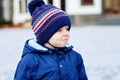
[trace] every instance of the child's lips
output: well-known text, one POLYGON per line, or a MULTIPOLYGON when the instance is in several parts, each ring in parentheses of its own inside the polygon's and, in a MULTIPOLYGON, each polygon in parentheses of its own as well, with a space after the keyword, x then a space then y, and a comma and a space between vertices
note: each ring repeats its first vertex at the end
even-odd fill
POLYGON ((67 39, 63 39, 62 41, 68 41, 68 37, 67 39))
POLYGON ((61 40, 64 41, 68 41, 69 38, 67 37, 65 37, 61 40))

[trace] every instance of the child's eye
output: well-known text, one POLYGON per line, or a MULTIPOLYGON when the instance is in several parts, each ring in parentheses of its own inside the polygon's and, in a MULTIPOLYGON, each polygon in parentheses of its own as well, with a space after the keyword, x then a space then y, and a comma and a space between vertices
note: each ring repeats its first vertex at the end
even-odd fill
POLYGON ((65 29, 69 31, 69 28, 67 28, 65 29))
POLYGON ((61 32, 63 30, 59 29, 58 32, 61 32))

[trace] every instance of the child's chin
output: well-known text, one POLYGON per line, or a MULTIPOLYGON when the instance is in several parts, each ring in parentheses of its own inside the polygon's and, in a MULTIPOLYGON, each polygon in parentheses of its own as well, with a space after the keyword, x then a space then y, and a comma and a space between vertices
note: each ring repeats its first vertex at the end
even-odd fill
POLYGON ((58 47, 64 48, 62 47, 66 47, 66 45, 62 45, 58 47))

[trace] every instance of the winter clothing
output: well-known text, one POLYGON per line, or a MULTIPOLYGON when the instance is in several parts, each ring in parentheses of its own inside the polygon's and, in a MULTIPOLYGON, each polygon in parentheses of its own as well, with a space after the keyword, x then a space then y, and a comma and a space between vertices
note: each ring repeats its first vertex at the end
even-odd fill
POLYGON ((48 42, 48 41, 52 35, 62 27, 68 25, 70 31, 71 23, 71 21, 67 14, 65 12, 54 6, 49 4, 45 4, 43 0, 31 0, 31 1, 28 6, 29 11, 32 17, 32 28, 38 42, 38 43, 43 45, 44 43, 48 42))
POLYGON ((61 28, 65 26, 68 26, 68 30, 70 30, 71 26, 71 22, 70 19, 66 13, 58 8, 54 6, 49 4, 45 4, 43 0, 31 0, 28 6, 29 11, 32 17, 32 28, 34 33, 36 37, 36 41, 35 39, 27 40, 25 44, 22 56, 22 58, 19 63, 17 67, 16 72, 14 78, 14 80, 88 80, 86 74, 83 62, 82 56, 78 53, 74 51, 72 46, 68 45, 65 47, 61 48, 57 48, 51 49, 47 47, 44 46, 44 44, 48 42, 51 37, 61 28))
POLYGON ((62 48, 49 49, 49 48, 43 46, 38 44, 35 39, 31 39, 26 41, 25 46, 23 52, 22 58, 18 65, 15 75, 14 80, 88 80, 86 74, 83 62, 82 56, 78 53, 73 50, 73 46, 67 45, 66 47, 62 48))

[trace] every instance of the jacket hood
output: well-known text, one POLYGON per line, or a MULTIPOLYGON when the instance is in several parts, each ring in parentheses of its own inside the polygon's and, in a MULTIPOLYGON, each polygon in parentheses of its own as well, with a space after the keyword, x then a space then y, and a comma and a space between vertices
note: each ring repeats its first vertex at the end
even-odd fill
POLYGON ((23 51, 22 57, 27 54, 29 53, 33 53, 44 54, 50 54, 56 51, 61 50, 65 52, 70 51, 68 50, 72 50, 73 46, 69 44, 65 47, 60 49, 60 48, 51 49, 46 47, 39 44, 38 44, 36 39, 30 39, 26 41, 25 44, 23 51))

